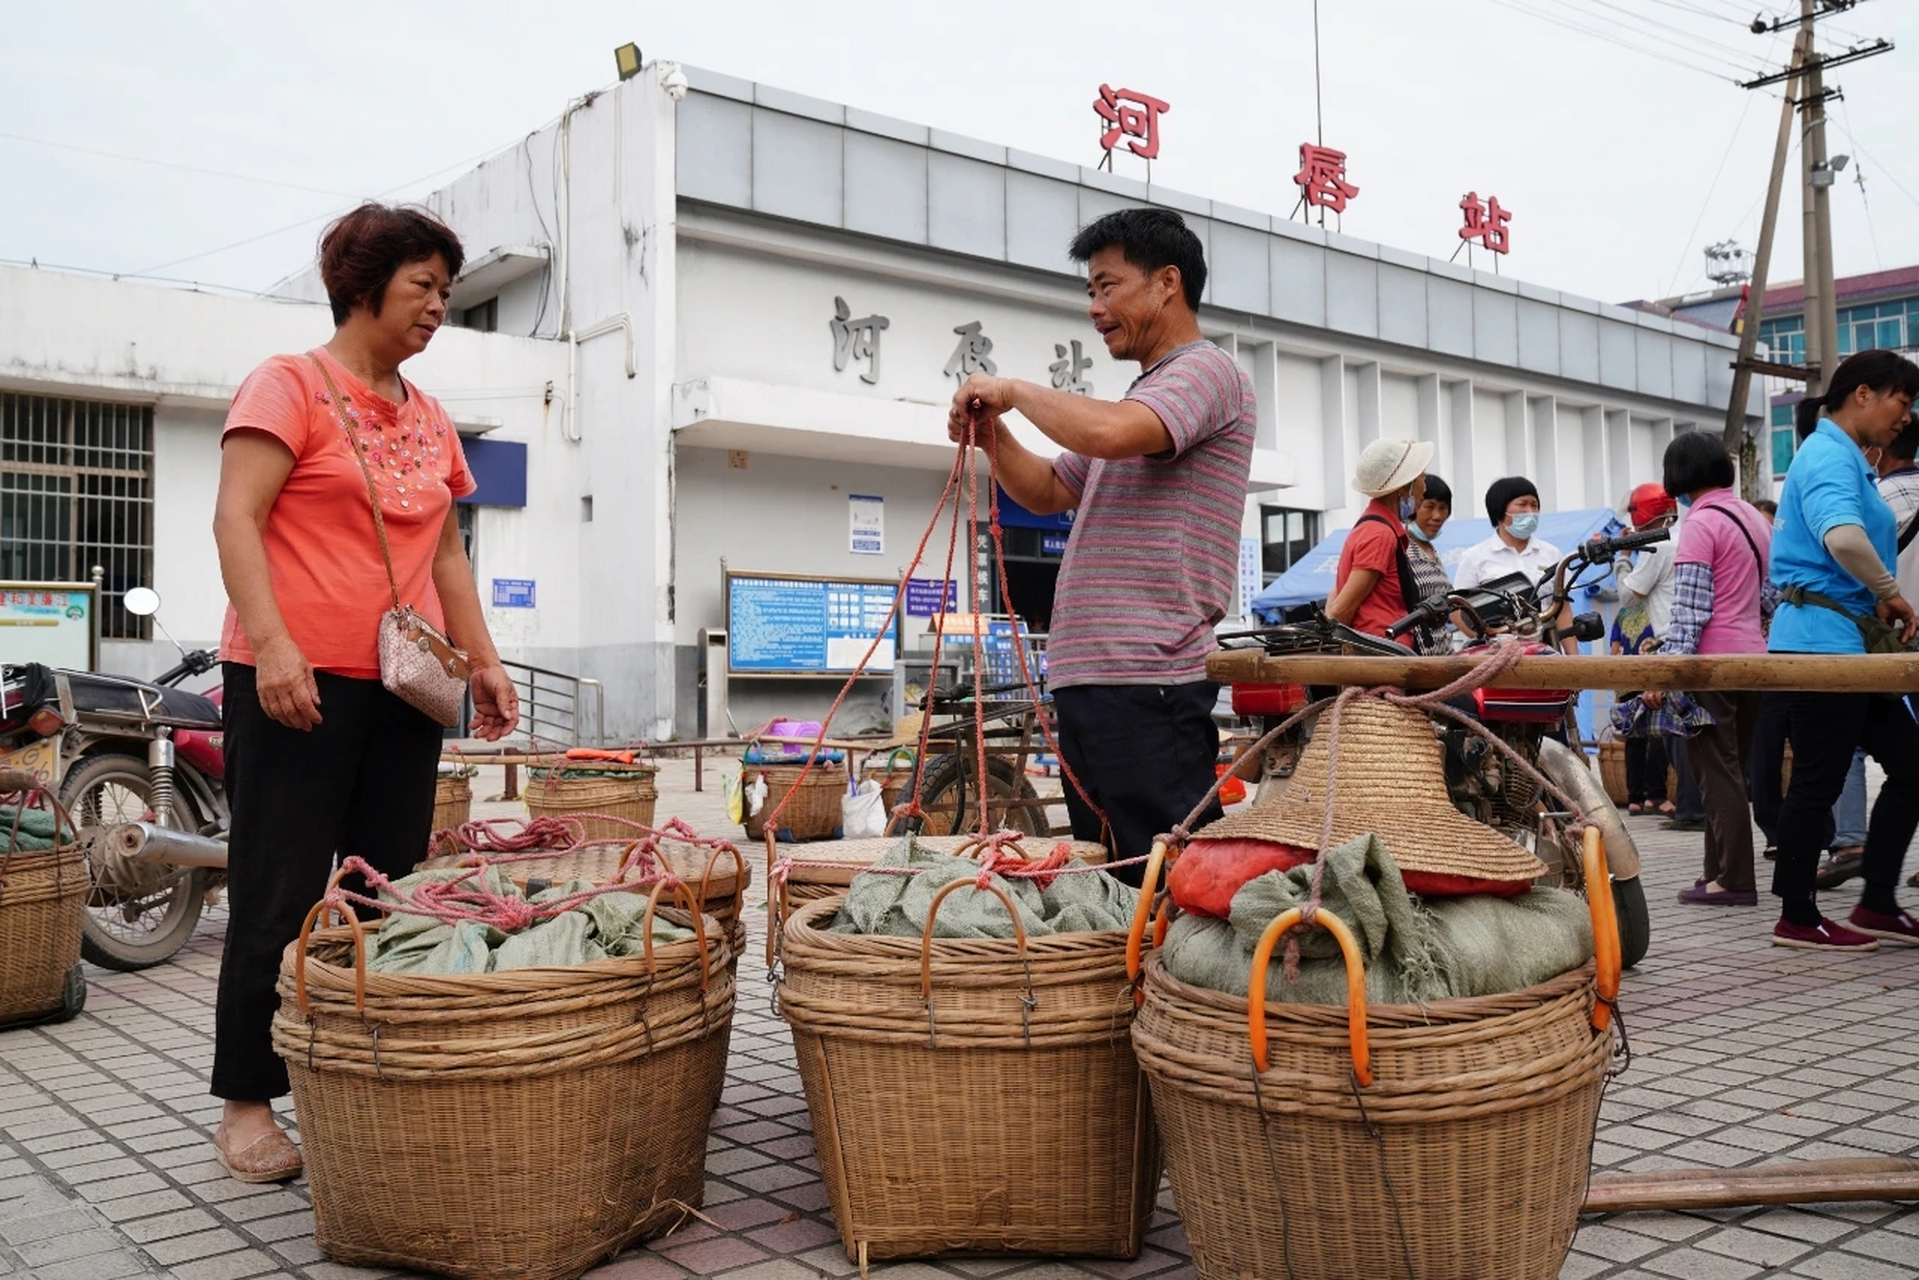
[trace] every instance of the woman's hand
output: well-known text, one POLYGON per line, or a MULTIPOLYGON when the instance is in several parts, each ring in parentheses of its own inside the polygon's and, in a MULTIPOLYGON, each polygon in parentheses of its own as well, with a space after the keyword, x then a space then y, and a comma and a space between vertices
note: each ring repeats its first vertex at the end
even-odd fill
POLYGON ((308 731, 322 722, 319 693, 312 668, 296 643, 288 636, 256 648, 256 689, 263 710, 275 721, 295 730, 308 731))
POLYGON ((1897 593, 1877 601, 1876 615, 1883 621, 1898 626, 1902 643, 1911 644, 1915 631, 1919 629, 1919 615, 1915 615, 1914 607, 1901 595, 1897 593))
POLYGON ((498 664, 474 668, 469 676, 473 707, 472 731, 476 737, 489 742, 501 740, 517 726, 519 715, 517 691, 509 675, 498 664))
POLYGON ((1657 690, 1644 690, 1641 695, 1642 703, 1649 708, 1657 710, 1662 704, 1665 696, 1664 691, 1657 690))

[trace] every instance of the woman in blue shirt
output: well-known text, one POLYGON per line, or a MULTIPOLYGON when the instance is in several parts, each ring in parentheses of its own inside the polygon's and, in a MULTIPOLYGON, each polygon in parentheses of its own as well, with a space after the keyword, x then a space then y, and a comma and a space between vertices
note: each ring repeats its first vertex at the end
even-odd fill
MULTIPOLYGON (((1788 693, 1794 760, 1791 781, 1780 814, 1773 891, 1783 906, 1772 940, 1782 946, 1853 951, 1877 948, 1879 939, 1919 945, 1919 925, 1893 897, 1906 850, 1919 824, 1919 729, 1905 703, 1885 693, 1788 693), (1839 798, 1856 747, 1862 747, 1885 769, 1886 781, 1871 815, 1863 860, 1866 890, 1845 927, 1822 916, 1815 902, 1815 873, 1831 805, 1839 798)), ((1838 367, 1825 394, 1799 404, 1800 445, 1784 484, 1771 551, 1771 580, 1781 595, 1769 635, 1769 651, 1779 653, 1864 654, 1866 629, 1890 623, 1908 643, 1919 623, 1893 578, 1897 536, 1893 514, 1879 496, 1867 451, 1882 449, 1906 427, 1919 393, 1919 366, 1889 350, 1856 353, 1838 367)))

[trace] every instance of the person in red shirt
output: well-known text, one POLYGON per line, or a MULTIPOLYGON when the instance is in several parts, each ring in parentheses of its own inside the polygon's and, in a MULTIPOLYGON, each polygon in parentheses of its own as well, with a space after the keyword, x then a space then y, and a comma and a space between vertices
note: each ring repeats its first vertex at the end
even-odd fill
POLYGON ((1327 615, 1362 632, 1383 636, 1390 625, 1410 612, 1421 597, 1407 554, 1407 524, 1423 492, 1425 470, 1436 448, 1431 442, 1386 438, 1369 444, 1360 456, 1352 483, 1354 489, 1371 499, 1345 543, 1338 562, 1335 591, 1326 608, 1327 615))

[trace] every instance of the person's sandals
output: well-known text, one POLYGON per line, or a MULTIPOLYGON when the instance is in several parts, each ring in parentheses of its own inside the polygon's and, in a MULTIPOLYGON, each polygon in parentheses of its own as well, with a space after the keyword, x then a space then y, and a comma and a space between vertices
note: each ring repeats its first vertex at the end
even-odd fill
POLYGON ((298 1177, 303 1172, 303 1160, 298 1148, 283 1130, 276 1127, 272 1132, 260 1135, 239 1152, 231 1150, 226 1140, 226 1131, 223 1125, 217 1129, 212 1141, 217 1160, 235 1180, 245 1183, 258 1184, 284 1182, 298 1177))
POLYGON ((1656 807, 1656 811, 1661 815, 1670 818, 1676 814, 1677 810, 1676 805, 1670 801, 1660 802, 1656 807))
POLYGON ((1864 846, 1849 846, 1833 850, 1830 856, 1819 868, 1814 878, 1818 889, 1836 888, 1859 874, 1862 870, 1864 846))
POLYGON ((1628 813, 1632 816, 1642 816, 1646 811, 1646 806, 1639 802, 1630 802, 1628 805, 1628 813))
POLYGON ((1679 892, 1678 899, 1683 903, 1722 906, 1756 906, 1758 901, 1757 890, 1734 891, 1722 888, 1715 881, 1700 881, 1691 888, 1679 892))

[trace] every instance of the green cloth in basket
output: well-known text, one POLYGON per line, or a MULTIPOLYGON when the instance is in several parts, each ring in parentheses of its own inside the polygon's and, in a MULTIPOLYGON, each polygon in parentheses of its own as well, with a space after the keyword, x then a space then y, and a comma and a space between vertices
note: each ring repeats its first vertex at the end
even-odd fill
MULTIPOLYGON (((1326 851, 1320 903, 1350 927, 1365 958, 1367 1001, 1384 1004, 1418 1004, 1440 999, 1507 993, 1535 985, 1591 960, 1594 946, 1589 911, 1583 899, 1565 890, 1536 887, 1511 899, 1483 895, 1425 900, 1409 893, 1383 842, 1369 834, 1326 851)), ((1268 872, 1244 884, 1233 898, 1230 921, 1183 914, 1173 923, 1161 956, 1168 972, 1181 981, 1238 996, 1247 994, 1254 951, 1266 926, 1283 911, 1306 904, 1314 868, 1309 864, 1283 872, 1268 872)), ((1328 931, 1301 926, 1288 935, 1299 939, 1298 976, 1287 980, 1278 949, 1266 977, 1267 998, 1274 1001, 1344 1005, 1346 997, 1345 969, 1337 943, 1328 931)))
MULTIPOLYGON (((911 867, 919 872, 913 875, 872 871, 856 874, 830 932, 921 938, 931 900, 943 886, 955 880, 974 880, 980 871, 976 862, 923 848, 909 835, 874 863, 874 867, 911 867)), ((1028 936, 1085 931, 1128 930, 1138 901, 1138 891, 1101 872, 1077 872, 1058 876, 1042 891, 1033 880, 993 876, 991 882, 1012 898, 1028 936)), ((958 889, 940 905, 934 936, 944 938, 1012 938, 1015 933, 1004 904, 993 893, 958 889)), ((1087 865, 1075 859, 1069 866, 1079 869, 1087 865)))
MULTIPOLYGON (((646 895, 610 890, 564 912, 512 933, 473 920, 447 924, 428 917, 397 912, 388 915, 370 941, 368 969, 388 973, 463 975, 531 967, 568 967, 615 957, 643 954, 648 932, 645 927, 646 895)), ((422 883, 451 880, 468 873, 463 869, 445 868, 417 872, 394 882, 394 889, 407 893, 422 883)), ((694 931, 656 915, 650 933, 656 945, 691 939, 694 931)), ((550 887, 530 897, 535 904, 560 900, 594 887, 590 881, 574 880, 550 887)), ((503 896, 521 898, 520 890, 496 867, 486 868, 486 885, 503 896)))
MULTIPOLYGON (((0 806, 0 855, 4 855, 9 846, 8 841, 12 836, 12 848, 20 852, 42 852, 54 848, 55 815, 51 810, 28 806, 23 812, 12 806, 0 806), (19 813, 20 826, 16 836, 13 829, 16 813, 19 813)), ((70 843, 74 837, 71 826, 65 829, 65 840, 70 843)))

